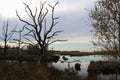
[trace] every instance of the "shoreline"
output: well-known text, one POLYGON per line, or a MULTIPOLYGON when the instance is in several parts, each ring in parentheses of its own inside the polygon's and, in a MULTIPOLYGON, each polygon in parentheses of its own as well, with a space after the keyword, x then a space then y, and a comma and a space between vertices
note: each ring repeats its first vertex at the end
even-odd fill
POLYGON ((74 51, 54 51, 51 53, 58 55, 65 55, 76 56, 80 56, 93 55, 107 55, 109 54, 105 54, 101 52, 86 52, 74 51))

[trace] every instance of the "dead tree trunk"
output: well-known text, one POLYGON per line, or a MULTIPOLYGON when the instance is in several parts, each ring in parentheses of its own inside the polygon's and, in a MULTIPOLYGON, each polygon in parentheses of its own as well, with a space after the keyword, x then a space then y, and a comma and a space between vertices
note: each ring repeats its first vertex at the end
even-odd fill
MULTIPOLYGON (((7 22, 3 24, 2 31, 1 30, 2 33, 0 37, 0 40, 1 38, 4 42, 4 49, 3 58, 4 62, 6 62, 6 58, 7 50, 7 44, 9 40, 10 40, 13 35, 13 33, 9 31, 8 27, 9 29, 9 24, 7 19, 7 22)), ((15 31, 15 28, 14 29, 15 31)))
POLYGON ((54 12, 55 8, 58 3, 58 2, 53 6, 52 6, 48 4, 48 6, 45 6, 46 2, 45 3, 41 3, 40 8, 41 9, 37 9, 37 7, 35 11, 36 12, 32 11, 33 10, 29 7, 30 6, 24 3, 25 5, 25 11, 28 17, 33 23, 30 22, 26 20, 21 18, 16 10, 17 17, 20 18, 18 19, 27 25, 25 28, 28 32, 25 35, 24 33, 24 38, 29 41, 29 45, 30 43, 33 47, 36 43, 37 44, 39 45, 40 55, 41 57, 45 57, 47 55, 46 52, 48 46, 53 43, 59 41, 67 41, 65 40, 58 40, 60 39, 55 40, 51 39, 53 38, 58 35, 58 34, 62 32, 63 31, 56 30, 58 31, 53 31, 53 28, 60 22, 55 21, 60 18, 58 17, 54 17, 54 12), (48 26, 46 21, 48 13, 51 8, 51 24, 49 25, 48 26), (48 7, 50 8, 48 11, 48 7), (32 40, 30 39, 33 38, 32 40), (32 38, 29 38, 30 37, 32 38))

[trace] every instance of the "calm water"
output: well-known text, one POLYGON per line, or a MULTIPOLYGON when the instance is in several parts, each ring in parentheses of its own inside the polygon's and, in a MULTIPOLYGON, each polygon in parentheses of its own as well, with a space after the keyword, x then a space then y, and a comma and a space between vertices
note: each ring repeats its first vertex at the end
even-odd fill
MULTIPOLYGON (((81 64, 80 68, 81 68, 80 72, 79 70, 78 73, 82 78, 86 78, 88 75, 87 69, 91 61, 107 61, 107 58, 104 57, 104 59, 102 55, 90 55, 88 56, 75 56, 69 57, 71 56, 64 56, 69 59, 65 61, 65 59, 64 61, 61 55, 60 59, 61 60, 56 63, 52 63, 52 66, 60 70, 65 70, 66 69, 73 68, 75 71, 75 65, 76 63, 80 63, 81 64)), ((116 75, 105 75, 101 74, 97 76, 100 80, 111 80, 111 78, 112 78, 114 78, 112 77, 116 75)), ((113 80, 115 79, 112 79, 113 80)))

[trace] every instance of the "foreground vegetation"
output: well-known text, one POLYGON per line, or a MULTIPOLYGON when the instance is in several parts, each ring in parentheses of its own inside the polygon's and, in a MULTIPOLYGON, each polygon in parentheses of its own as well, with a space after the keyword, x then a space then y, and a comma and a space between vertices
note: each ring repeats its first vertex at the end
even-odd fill
MULTIPOLYGON (((59 60, 59 57, 56 57, 55 54, 77 56, 89 55, 93 54, 96 55, 96 53, 73 51, 69 52, 52 51, 48 51, 48 49, 49 45, 55 42, 60 41, 67 41, 65 40, 54 39, 54 37, 58 35, 58 34, 62 32, 61 30, 54 31, 54 27, 59 23, 56 20, 60 18, 54 16, 54 12, 55 8, 58 3, 57 1, 56 4, 52 6, 52 5, 45 6, 46 3, 41 3, 39 11, 38 12, 36 7, 36 11, 32 11, 32 10, 29 5, 28 5, 24 3, 25 7, 25 11, 29 19, 33 21, 33 23, 29 22, 29 20, 26 20, 19 15, 18 11, 16 11, 17 16, 19 20, 25 24, 21 29, 20 31, 16 31, 15 28, 11 31, 9 29, 9 21, 8 21, 3 25, 2 34, 1 36, 0 34, 0 39, 4 41, 4 46, 0 48, 0 80, 78 80, 80 79, 77 73, 73 69, 62 71, 57 70, 49 65, 51 62, 59 60), (11 39, 15 41, 15 43, 19 42, 19 46, 14 48, 10 48, 7 44, 11 39), (51 8, 51 23, 47 28, 47 23, 46 21, 47 15, 49 11, 49 8, 51 8), (12 39, 13 33, 14 33, 17 32, 20 34, 19 39, 12 39), (22 49, 21 46, 22 43, 29 44, 29 45, 26 49, 22 49), (23 41, 22 40, 21 38, 27 39, 28 43, 23 41), (36 43, 33 43, 35 39, 36 43), (45 7, 45 11, 44 13, 44 9, 45 7), (27 33, 23 33, 24 31, 27 33), (23 35, 22 37, 21 32, 23 35), (29 38, 32 37, 33 39, 29 38)), ((105 62, 91 62, 88 68, 88 76, 85 80, 99 80, 97 77, 98 74, 116 74, 116 77, 120 72, 120 22, 120 12, 119 8, 120 2, 119 0, 100 0, 95 4, 95 9, 91 10, 90 15, 92 21, 91 25, 93 26, 93 31, 97 40, 97 41, 93 43, 97 46, 101 47, 104 51, 113 53, 109 54, 115 59, 105 62)), ((97 53, 98 54, 102 54, 104 53, 98 52, 97 53)), ((117 80, 117 76, 116 79, 117 80)))
POLYGON ((34 64, 33 62, 33 64, 25 63, 2 63, 1 61, 0 66, 0 74, 1 72, 0 76, 0 80, 57 80, 59 75, 62 73, 60 71, 50 67, 48 67, 45 65, 34 64), (54 76, 52 75, 55 74, 54 76))
POLYGON ((116 62, 108 61, 99 61, 95 62, 94 61, 90 62, 90 65, 88 67, 88 72, 92 73, 96 73, 101 74, 99 73, 108 74, 112 74, 119 73, 120 75, 120 63, 116 62))
POLYGON ((120 78, 119 79, 120 71, 120 63, 111 61, 99 61, 95 62, 94 61, 90 62, 90 65, 88 67, 88 80, 93 80, 91 79, 98 80, 99 80, 97 76, 101 74, 108 75, 115 75, 111 77, 113 78, 108 80, 119 80, 120 78), (93 76, 94 76, 94 77, 93 78, 93 76))
POLYGON ((20 63, 16 62, 12 63, 8 62, 6 63, 0 62, 0 80, 69 80, 67 79, 72 80, 79 80, 79 77, 77 73, 72 70, 74 69, 69 70, 65 70, 65 72, 61 71, 58 70, 54 68, 49 66, 49 68, 47 64, 42 65, 34 63, 20 63))
MULTIPOLYGON (((42 64, 36 63, 31 63, 21 62, 23 63, 17 62, 4 62, 0 61, 0 80, 102 80, 98 78, 99 73, 100 74, 104 74, 107 75, 112 74, 114 75, 115 73, 118 77, 120 73, 120 65, 113 62, 109 62, 107 61, 105 62, 101 61, 95 62, 91 62, 88 68, 88 75, 87 77, 82 79, 81 76, 77 75, 79 74, 72 69, 74 68, 66 69, 64 70, 66 71, 61 71, 51 66, 51 63, 42 64)), ((115 80, 115 77, 113 77, 113 80, 115 80)), ((116 78, 116 80, 120 80, 118 79, 116 78)), ((111 80, 110 78, 109 80, 111 80)))

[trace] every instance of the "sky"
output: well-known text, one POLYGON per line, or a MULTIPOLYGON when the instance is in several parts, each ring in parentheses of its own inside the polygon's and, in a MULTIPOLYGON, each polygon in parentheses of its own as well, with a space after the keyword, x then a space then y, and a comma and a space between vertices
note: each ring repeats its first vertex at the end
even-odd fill
MULTIPOLYGON (((55 16, 60 16, 59 21, 58 19, 59 23, 56 27, 57 30, 65 30, 56 38, 63 39, 67 40, 69 41, 59 43, 55 43, 51 45, 50 44, 50 49, 59 50, 64 51, 82 51, 80 52, 87 51, 94 51, 95 49, 91 42, 93 40, 93 36, 91 32, 89 31, 92 29, 89 23, 89 16, 88 18, 89 9, 91 9, 93 8, 95 3, 97 0, 59 0, 59 3, 55 9, 55 16)), ((25 6, 24 6, 23 2, 29 5, 32 9, 34 12, 35 7, 38 7, 40 3, 40 0, 1 0, 0 5, 0 31, 4 21, 7 19, 9 19, 10 24, 11 28, 9 29, 12 29, 15 25, 22 26, 22 24, 18 19, 16 15, 16 10, 17 10, 21 17, 25 19, 27 18, 27 17, 24 10, 25 6)), ((56 3, 58 1, 56 0, 46 0, 48 3, 52 5, 56 3)), ((42 0, 43 3, 45 0, 42 0)), ((0 41, 2 41, 1 39, 0 41)))

